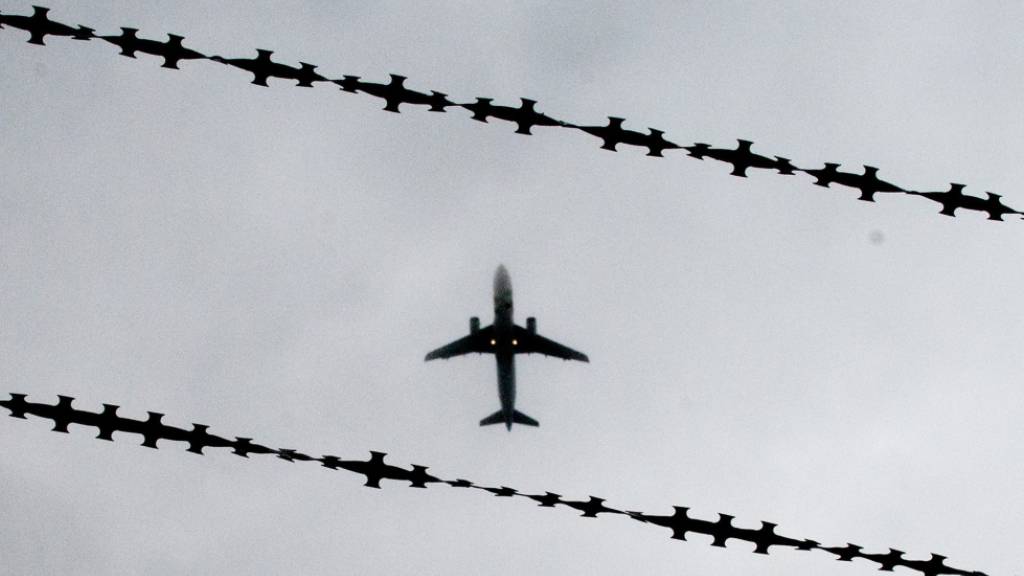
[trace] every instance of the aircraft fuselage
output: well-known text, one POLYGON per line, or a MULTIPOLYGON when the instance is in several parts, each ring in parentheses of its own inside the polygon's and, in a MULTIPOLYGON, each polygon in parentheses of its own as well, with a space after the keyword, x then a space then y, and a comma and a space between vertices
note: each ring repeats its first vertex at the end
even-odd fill
POLYGON ((515 367, 515 347, 518 343, 513 336, 513 298, 510 278, 505 266, 499 266, 495 274, 493 287, 494 309, 494 337, 491 344, 495 349, 499 398, 506 428, 511 429, 513 419, 516 390, 515 367))

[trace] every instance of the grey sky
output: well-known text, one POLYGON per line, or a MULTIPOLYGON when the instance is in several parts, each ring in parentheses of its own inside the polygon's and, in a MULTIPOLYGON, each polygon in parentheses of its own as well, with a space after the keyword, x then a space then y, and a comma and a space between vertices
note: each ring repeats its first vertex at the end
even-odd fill
MULTIPOLYGON (((426 464, 439 475, 574 497, 604 496, 612 506, 661 514, 686 504, 701 518, 733 513, 739 526, 776 521, 782 534, 885 553, 891 545, 918 559, 940 552, 956 567, 1014 574, 1024 523, 1022 444, 1021 222, 991 223, 975 212, 951 220, 925 199, 880 195, 876 205, 857 201, 853 191, 815 187, 808 175, 732 177, 724 164, 672 154, 656 160, 626 146, 616 155, 582 132, 541 128, 524 138, 509 124, 471 122, 467 111, 385 113, 376 98, 270 80, 270 89, 251 86, 249 74, 211 62, 182 62, 180 71, 162 70, 156 58, 123 59, 109 43, 49 38, 46 47, 28 45, 23 30, 0 30, 0 383, 0 396, 21 391, 37 402, 73 395, 82 409, 120 403, 126 416, 164 411, 170 424, 207 423, 216 434, 252 436, 270 445, 355 458, 380 449, 398 464, 426 464), (541 333, 589 354, 590 365, 531 356, 518 361, 519 408, 542 423, 539 429, 480 429, 476 422, 498 409, 493 359, 475 356, 424 365, 424 353, 465 333, 469 315, 490 319, 490 280, 499 262, 510 269, 518 318, 537 316, 541 333)), ((807 168, 829 161, 879 166, 882 178, 913 189, 945 190, 953 180, 976 196, 990 190, 1024 208, 1024 115, 1020 112, 1023 7, 1018 3, 864 2, 573 4, 520 3, 78 3, 50 1, 51 18, 113 34, 126 25, 155 40, 175 32, 199 52, 246 58, 267 47, 281 63, 312 62, 328 77, 406 75, 411 89, 443 91, 462 103, 482 95, 511 106, 524 96, 555 117, 590 125, 621 115, 632 129, 660 128, 671 141, 732 147, 738 137, 807 168)), ((14 574, 337 574, 866 574, 876 565, 784 550, 762 558, 741 542, 716 550, 701 536, 675 543, 664 530, 619 518, 579 519, 574 512, 445 488, 364 490, 358 476, 268 458, 245 461, 218 450, 199 458, 172 443, 147 451, 130 434, 104 444, 81 427, 59 437, 41 421, 0 420, 0 572, 14 574)), ((0 12, 28 14, 31 5, 0 0, 0 12)))

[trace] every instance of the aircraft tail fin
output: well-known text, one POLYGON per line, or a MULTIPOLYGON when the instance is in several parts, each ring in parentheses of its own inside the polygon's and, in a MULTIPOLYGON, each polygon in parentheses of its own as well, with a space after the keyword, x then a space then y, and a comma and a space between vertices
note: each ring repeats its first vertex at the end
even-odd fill
MULTIPOLYGON (((514 409, 512 416, 512 423, 537 427, 539 423, 530 417, 514 409)), ((500 410, 480 421, 480 426, 484 426, 496 424, 506 423, 504 412, 500 410)))

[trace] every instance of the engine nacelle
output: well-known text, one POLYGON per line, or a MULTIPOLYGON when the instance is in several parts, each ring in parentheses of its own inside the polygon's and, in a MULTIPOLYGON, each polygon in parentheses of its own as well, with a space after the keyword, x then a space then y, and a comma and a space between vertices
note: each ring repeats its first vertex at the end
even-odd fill
POLYGON ((470 329, 470 334, 476 334, 480 329, 480 319, 477 317, 471 317, 469 325, 470 329))
POLYGON ((527 327, 528 332, 536 334, 537 325, 535 317, 527 317, 527 324, 526 329, 527 327))

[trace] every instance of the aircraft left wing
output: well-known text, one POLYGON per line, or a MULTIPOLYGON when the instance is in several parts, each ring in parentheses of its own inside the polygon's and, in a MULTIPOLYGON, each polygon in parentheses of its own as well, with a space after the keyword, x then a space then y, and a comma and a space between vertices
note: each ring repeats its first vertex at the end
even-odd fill
POLYGON ((515 326, 514 334, 518 342, 517 349, 517 353, 538 353, 550 356, 561 358, 565 360, 575 360, 585 362, 590 362, 587 355, 539 335, 524 328, 519 326, 515 326))
POLYGON ((486 353, 493 352, 493 348, 490 343, 493 331, 492 326, 488 326, 428 353, 425 358, 425 362, 435 359, 445 359, 461 355, 472 353, 486 353))

